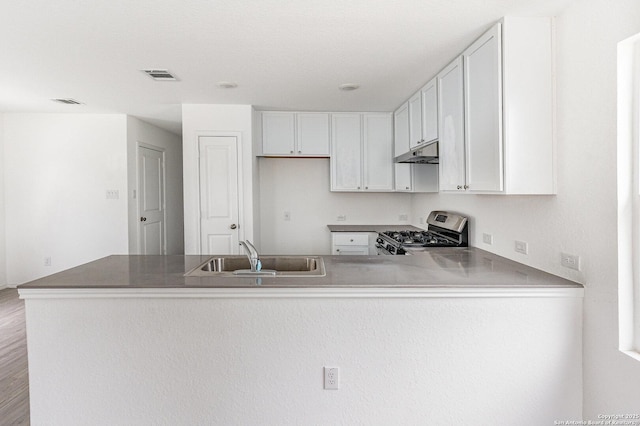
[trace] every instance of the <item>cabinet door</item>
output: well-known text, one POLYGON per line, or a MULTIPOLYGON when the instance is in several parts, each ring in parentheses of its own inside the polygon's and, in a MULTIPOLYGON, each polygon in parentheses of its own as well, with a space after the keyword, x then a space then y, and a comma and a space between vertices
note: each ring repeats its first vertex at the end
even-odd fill
POLYGON ((362 189, 362 178, 361 119, 360 114, 332 114, 331 118, 332 122, 331 130, 332 134, 331 143, 331 150, 332 154, 330 159, 331 171, 331 190, 336 191, 357 191, 362 189))
MULTIPOLYGON (((394 114, 394 157, 403 154, 409 151, 409 126, 408 103, 405 102, 394 114)), ((394 187, 396 191, 412 191, 411 172, 411 164, 394 163, 394 187)))
POLYGON ((500 23, 482 36, 464 52, 465 117, 466 175, 467 184, 470 191, 503 191, 503 185, 502 107, 501 46, 500 23))
POLYGON ((462 57, 458 57, 438 74, 437 79, 438 83, 439 141, 439 174, 440 190, 444 191, 455 190, 464 190, 465 182, 464 118, 463 79, 462 57))
POLYGON ((421 93, 419 90, 415 95, 410 98, 408 102, 409 108, 409 133, 410 147, 413 148, 423 142, 422 135, 422 106, 421 93))
POLYGON ((437 93, 437 79, 435 78, 425 85, 421 91, 422 95, 421 97, 422 103, 422 139, 426 142, 434 140, 438 138, 438 116, 437 93))
POLYGON ((297 113, 297 154, 305 156, 329 156, 330 148, 330 131, 329 114, 323 113, 297 113))
POLYGON ((364 189, 370 191, 393 191, 393 149, 392 118, 391 114, 364 114, 363 122, 364 126, 364 160, 363 164, 364 176, 364 189))
POLYGON ((406 102, 394 112, 394 156, 398 156, 409 151, 410 147, 409 138, 409 119, 408 102, 406 102))
POLYGON ((269 112, 264 112, 262 115, 263 149, 264 155, 291 155, 295 153, 295 113, 269 112))

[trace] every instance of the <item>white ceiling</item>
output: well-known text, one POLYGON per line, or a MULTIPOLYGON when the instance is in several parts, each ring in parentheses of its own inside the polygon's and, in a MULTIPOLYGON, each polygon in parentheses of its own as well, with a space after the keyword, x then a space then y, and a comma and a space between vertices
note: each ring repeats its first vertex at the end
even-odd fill
POLYGON ((177 133, 181 131, 181 103, 250 104, 262 109, 392 111, 499 18, 506 15, 529 16, 555 16, 572 0, 152 0, 0 0, 0 112, 106 112, 130 114, 177 133), (155 82, 138 70, 145 68, 167 68, 179 78, 179 82, 155 82), (86 104, 78 106, 58 105, 51 98, 74 98, 86 104), (361 89, 344 93, 336 88, 343 83, 357 83, 361 89), (214 84, 221 80, 237 82, 237 89, 220 89, 214 84))

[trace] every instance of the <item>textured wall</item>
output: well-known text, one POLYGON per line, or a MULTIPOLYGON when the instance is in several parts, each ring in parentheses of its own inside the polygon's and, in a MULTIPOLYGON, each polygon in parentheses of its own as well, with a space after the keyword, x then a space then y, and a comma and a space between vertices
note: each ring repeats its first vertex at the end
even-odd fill
POLYGON ((640 3, 635 0, 608 1, 602 0, 584 0, 574 3, 557 18, 557 156, 558 196, 511 196, 427 195, 414 197, 413 216, 438 208, 455 210, 471 215, 471 244, 515 260, 585 284, 584 391, 584 419, 595 420, 601 414, 640 410, 640 363, 618 352, 616 197, 616 65, 617 43, 640 32, 640 3), (560 266, 560 251, 580 255, 582 262, 581 272, 575 272, 560 266), (515 239, 529 242, 529 255, 516 254, 513 249, 515 239), (494 234, 494 246, 482 242, 483 232, 494 234))
POLYGON ((279 254, 305 253, 310 254, 330 254, 330 233, 326 224, 410 224, 411 204, 411 195, 404 193, 348 193, 330 192, 329 159, 291 159, 261 158, 259 162, 260 184, 260 213, 262 250, 266 253, 279 254), (336 221, 337 215, 346 215, 347 219, 344 223, 336 221), (290 221, 284 221, 284 211, 291 212, 290 221), (406 214, 409 220, 399 221, 399 214, 406 214))
POLYGON ((351 299, 322 298, 260 299, 100 299, 46 300, 30 299, 26 301, 32 423, 52 425, 120 424, 319 425, 355 424, 378 425, 547 425, 559 420, 581 418, 581 298, 563 298, 351 299), (340 390, 323 390, 323 366, 340 367, 340 390))
POLYGON ((4 167, 5 181, 7 260, 7 280, 12 286, 112 254, 124 254, 128 253, 127 226, 126 116, 114 114, 30 114, 8 113, 4 115, 5 157, 4 167), (106 190, 119 190, 120 196, 118 200, 106 198, 106 190), (44 266, 45 257, 51 257, 51 267, 44 266))

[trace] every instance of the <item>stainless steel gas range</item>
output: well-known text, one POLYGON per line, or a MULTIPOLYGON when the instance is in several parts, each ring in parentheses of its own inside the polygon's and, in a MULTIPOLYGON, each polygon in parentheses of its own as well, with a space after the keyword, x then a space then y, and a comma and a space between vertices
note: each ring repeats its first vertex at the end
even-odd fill
POLYGON ((444 211, 432 211, 427 218, 428 227, 426 231, 387 231, 378 233, 376 248, 379 254, 386 255, 403 255, 418 251, 422 251, 431 247, 468 247, 468 218, 461 215, 444 211))

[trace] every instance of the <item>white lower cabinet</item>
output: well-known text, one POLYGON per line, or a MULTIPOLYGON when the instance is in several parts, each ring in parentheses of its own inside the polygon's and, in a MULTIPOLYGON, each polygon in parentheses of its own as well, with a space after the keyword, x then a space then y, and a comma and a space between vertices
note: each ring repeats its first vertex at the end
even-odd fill
POLYGON ((393 152, 392 117, 390 113, 341 113, 332 115, 331 162, 331 191, 372 192, 384 192, 393 191, 393 152))
POLYGON ((370 255, 375 241, 375 233, 363 232, 331 232, 332 239, 331 250, 331 255, 370 255))

